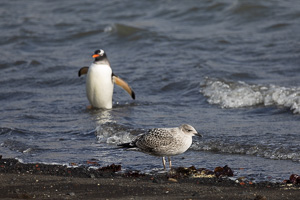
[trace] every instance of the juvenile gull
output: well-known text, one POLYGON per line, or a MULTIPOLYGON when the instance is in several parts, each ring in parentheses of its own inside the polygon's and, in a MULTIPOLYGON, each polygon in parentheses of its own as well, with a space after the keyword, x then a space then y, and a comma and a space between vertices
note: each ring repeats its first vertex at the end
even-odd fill
POLYGON ((168 156, 169 166, 171 170, 171 161, 170 156, 172 156, 184 153, 192 144, 192 136, 198 135, 202 137, 202 135, 197 132, 193 126, 186 124, 184 124, 179 127, 171 128, 157 128, 151 129, 146 133, 141 134, 136 137, 132 142, 128 143, 119 144, 118 146, 120 146, 124 148, 128 148, 136 150, 152 155, 162 157, 163 164, 165 170, 166 168, 165 156, 168 156))

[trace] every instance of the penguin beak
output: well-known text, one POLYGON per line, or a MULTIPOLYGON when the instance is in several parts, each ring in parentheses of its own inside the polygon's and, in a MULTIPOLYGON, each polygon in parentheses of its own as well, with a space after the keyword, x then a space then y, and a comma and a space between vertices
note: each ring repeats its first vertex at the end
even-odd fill
POLYGON ((99 57, 101 55, 97 54, 92 55, 93 58, 99 57))

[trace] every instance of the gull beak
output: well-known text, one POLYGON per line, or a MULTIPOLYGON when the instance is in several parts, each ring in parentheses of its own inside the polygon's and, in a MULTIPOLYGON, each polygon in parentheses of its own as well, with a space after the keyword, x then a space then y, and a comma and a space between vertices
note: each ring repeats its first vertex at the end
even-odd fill
POLYGON ((201 137, 203 137, 202 134, 201 134, 197 132, 195 135, 201 137))

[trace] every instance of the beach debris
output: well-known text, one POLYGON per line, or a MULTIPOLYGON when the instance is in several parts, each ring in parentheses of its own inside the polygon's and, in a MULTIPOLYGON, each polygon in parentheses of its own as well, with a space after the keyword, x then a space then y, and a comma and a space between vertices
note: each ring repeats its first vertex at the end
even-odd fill
POLYGON ((183 177, 202 178, 211 178, 215 177, 219 178, 222 177, 226 177, 233 176, 233 170, 226 165, 223 167, 216 167, 213 172, 210 170, 205 168, 201 168, 197 169, 196 167, 192 166, 187 168, 185 167, 180 167, 172 169, 172 171, 170 171, 170 176, 173 178, 183 177))
POLYGON ((116 172, 121 171, 121 165, 120 165, 110 164, 112 165, 107 165, 109 166, 99 168, 98 171, 105 172, 116 172))
POLYGON ((245 177, 240 177, 236 179, 235 182, 240 185, 242 186, 247 185, 251 185, 254 183, 246 179, 248 178, 245 177))
POLYGON ((255 195, 255 196, 254 200, 267 200, 267 197, 265 196, 259 195, 255 195))
POLYGON ((97 161, 89 160, 85 162, 88 163, 86 164, 93 166, 100 166, 100 165, 97 161))
POLYGON ((290 180, 284 180, 284 183, 291 184, 295 184, 293 185, 300 184, 300 176, 296 174, 292 174, 289 179, 290 180))
POLYGON ((146 175, 144 174, 139 171, 127 171, 122 175, 125 177, 137 177, 135 178, 141 177, 146 175))
POLYGON ((246 183, 244 182, 240 182, 238 183, 242 186, 246 185, 246 183))
POLYGON ((78 166, 78 164, 73 162, 72 162, 68 164, 70 164, 70 166, 78 166))
POLYGON ((217 178, 225 176, 233 176, 233 170, 226 165, 223 167, 216 167, 214 170, 214 172, 217 178))
POLYGON ((218 177, 216 178, 228 176, 233 176, 233 170, 226 165, 223 167, 216 167, 214 170, 214 171, 204 168, 198 168, 198 170, 195 166, 187 167, 189 168, 184 167, 180 167, 172 169, 172 171, 170 171, 170 175, 172 175, 172 177, 183 177, 202 178, 209 178, 218 177))
POLYGON ((192 177, 195 178, 212 178, 216 177, 213 171, 210 170, 205 168, 199 168, 198 170, 197 168, 197 173, 193 174, 192 177))
POLYGON ((210 178, 214 177, 214 173, 210 170, 204 168, 200 168, 198 169, 194 166, 190 166, 192 167, 180 167, 172 169, 172 171, 170 171, 170 176, 173 178, 187 177, 198 178, 210 178))
POLYGON ((183 176, 188 176, 197 172, 197 169, 193 166, 187 168, 185 167, 180 167, 172 169, 171 173, 178 174, 176 175, 183 176))

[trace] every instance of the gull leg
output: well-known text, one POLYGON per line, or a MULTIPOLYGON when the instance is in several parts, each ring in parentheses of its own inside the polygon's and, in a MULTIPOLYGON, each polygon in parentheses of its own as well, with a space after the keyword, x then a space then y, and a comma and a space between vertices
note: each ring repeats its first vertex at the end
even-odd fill
POLYGON ((164 165, 164 170, 166 170, 166 164, 165 157, 162 157, 163 167, 164 165))
POLYGON ((172 167, 171 158, 168 156, 169 166, 170 170, 172 167))

